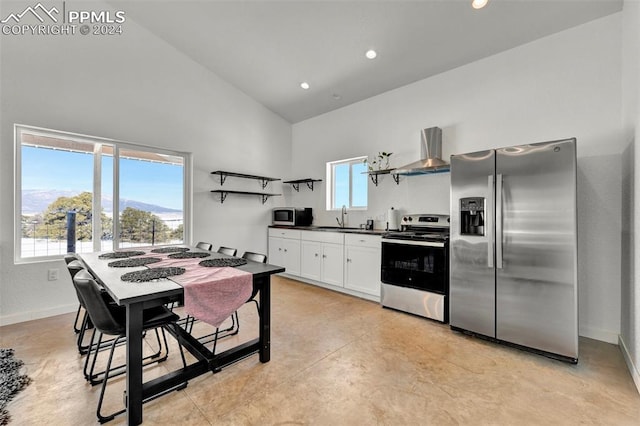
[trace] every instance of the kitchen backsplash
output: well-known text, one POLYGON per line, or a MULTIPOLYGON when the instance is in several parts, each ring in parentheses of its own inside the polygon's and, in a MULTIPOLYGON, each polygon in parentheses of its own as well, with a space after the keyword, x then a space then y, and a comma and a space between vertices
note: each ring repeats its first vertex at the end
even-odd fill
MULTIPOLYGON (((411 176, 401 176, 398 185, 394 182, 391 176, 382 176, 377 187, 369 181, 368 194, 368 208, 364 210, 349 210, 345 220, 345 226, 355 227, 365 223, 367 219, 373 219, 375 229, 385 229, 387 218, 387 213, 390 207, 395 207, 399 215, 420 213, 449 214, 450 206, 450 173, 445 173, 411 176)), ((340 217, 340 211, 326 211, 326 187, 324 182, 315 185, 314 192, 302 187, 299 192, 289 189, 289 185, 283 185, 282 205, 298 207, 312 207, 314 215, 314 225, 337 225, 336 217, 340 217)))

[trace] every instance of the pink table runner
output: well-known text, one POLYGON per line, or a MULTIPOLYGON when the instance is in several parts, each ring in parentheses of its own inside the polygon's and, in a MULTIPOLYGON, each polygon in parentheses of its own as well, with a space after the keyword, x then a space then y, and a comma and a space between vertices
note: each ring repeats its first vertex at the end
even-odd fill
POLYGON ((181 275, 170 277, 171 280, 183 286, 184 290, 184 304, 186 313, 207 323, 217 327, 248 300, 252 293, 253 287, 253 277, 251 273, 231 267, 204 267, 199 265, 200 261, 214 257, 182 259, 170 259, 167 254, 155 253, 145 250, 148 256, 163 258, 161 262, 148 265, 150 267, 181 267, 186 269, 185 273, 181 275))

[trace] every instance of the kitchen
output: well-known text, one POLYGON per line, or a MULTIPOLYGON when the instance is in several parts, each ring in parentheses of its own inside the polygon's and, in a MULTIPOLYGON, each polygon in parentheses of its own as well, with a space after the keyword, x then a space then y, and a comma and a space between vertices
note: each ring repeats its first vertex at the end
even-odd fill
MULTIPOLYGON (((338 212, 324 210, 323 183, 314 191, 296 191, 282 184, 283 196, 261 205, 257 199, 231 198, 221 206, 209 192, 217 187, 209 172, 221 168, 292 179, 307 177, 324 179, 326 162, 392 150, 391 166, 397 167, 414 160, 419 154, 420 129, 434 126, 443 128, 443 155, 570 137, 578 139, 579 335, 618 345, 620 336, 635 370, 629 367, 637 385, 640 354, 638 343, 638 291, 633 269, 633 218, 637 215, 634 205, 634 137, 640 127, 636 106, 639 82, 637 77, 639 12, 637 2, 624 1, 621 11, 309 119, 291 124, 185 56, 133 20, 127 22, 126 45, 103 39, 2 39, 2 130, 0 186, 4 197, 12 194, 13 122, 174 148, 194 152, 193 191, 193 221, 198 233, 222 241, 239 241, 237 245, 248 249, 256 234, 265 236, 256 249, 266 251, 270 208, 282 205, 313 207, 317 224, 334 224, 338 212)), ((54 284, 45 280, 47 265, 13 265, 13 215, 11 203, 4 203, 0 211, 2 310, 3 325, 72 311, 73 293, 61 280, 54 284)), ((406 213, 449 213, 450 174, 401 177, 398 185, 388 175, 381 178, 378 186, 369 185, 369 207, 366 212, 352 211, 347 215, 348 226, 356 226, 371 217, 381 224, 390 205, 406 213)))

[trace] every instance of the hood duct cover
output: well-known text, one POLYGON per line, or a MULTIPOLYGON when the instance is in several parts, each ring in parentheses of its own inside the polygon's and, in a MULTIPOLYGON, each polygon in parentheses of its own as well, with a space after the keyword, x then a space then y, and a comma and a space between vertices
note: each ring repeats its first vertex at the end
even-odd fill
POLYGON ((408 175, 434 173, 447 172, 450 168, 449 164, 441 159, 442 151, 442 130, 437 126, 421 130, 421 159, 396 169, 391 173, 401 175, 408 175))

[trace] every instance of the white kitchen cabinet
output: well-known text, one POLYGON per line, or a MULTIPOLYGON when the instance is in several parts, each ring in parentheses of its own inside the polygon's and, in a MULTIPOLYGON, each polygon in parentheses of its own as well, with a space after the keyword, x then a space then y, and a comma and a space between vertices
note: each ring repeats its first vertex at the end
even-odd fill
POLYGON ((343 234, 340 233, 328 232, 301 231, 301 275, 302 277, 341 287, 343 286, 344 259, 344 244, 343 234))
POLYGON ((301 262, 300 275, 303 277, 318 281, 321 281, 322 255, 322 243, 313 241, 301 241, 301 262))
POLYGON ((285 267, 285 273, 293 275, 300 275, 300 255, 301 251, 300 244, 300 230, 269 228, 268 263, 285 267))
POLYGON ((269 229, 269 263, 286 267, 286 273, 301 281, 353 295, 378 302, 380 297, 381 236, 361 233, 348 233, 328 231, 315 231, 276 227, 269 229))
POLYGON ((343 287, 343 263, 344 248, 343 244, 327 243, 323 243, 322 250, 323 248, 322 269, 322 274, 321 281, 337 286, 343 287))
POLYGON ((349 289, 379 297, 381 288, 380 274, 381 256, 381 237, 379 236, 356 234, 347 234, 345 237, 345 274, 344 287, 349 289))

